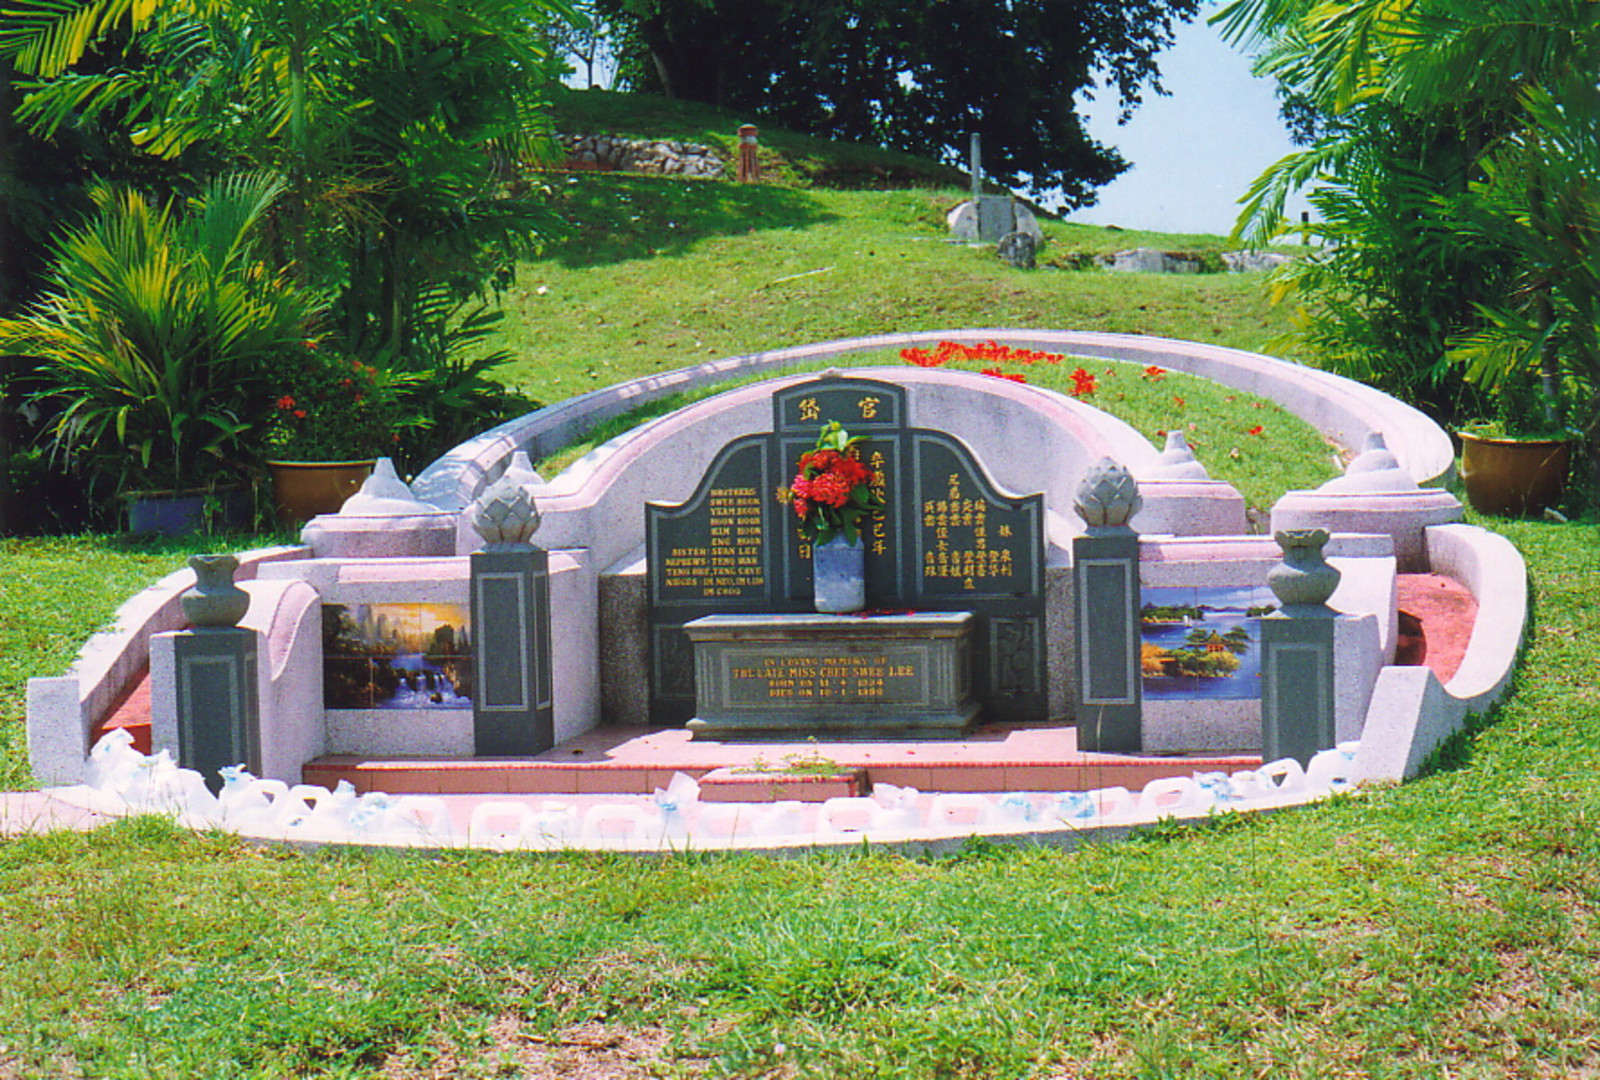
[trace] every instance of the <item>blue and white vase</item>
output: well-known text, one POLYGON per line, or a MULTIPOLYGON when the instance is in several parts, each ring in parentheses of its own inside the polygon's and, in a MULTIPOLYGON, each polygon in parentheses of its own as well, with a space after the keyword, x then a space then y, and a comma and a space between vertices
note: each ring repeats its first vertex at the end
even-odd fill
POLYGON ((830 540, 813 546, 814 603, 819 613, 839 614, 860 611, 865 606, 864 547, 860 542, 850 543, 842 533, 836 533, 830 540))

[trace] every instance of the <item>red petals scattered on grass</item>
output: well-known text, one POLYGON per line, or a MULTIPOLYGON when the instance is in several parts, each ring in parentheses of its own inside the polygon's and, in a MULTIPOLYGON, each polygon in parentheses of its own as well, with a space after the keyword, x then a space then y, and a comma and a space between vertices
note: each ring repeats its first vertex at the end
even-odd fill
POLYGON ((1260 436, 1264 434, 1264 429, 1263 425, 1257 424, 1245 430, 1246 434, 1254 436, 1260 436))
POLYGON ((1061 355, 1038 350, 1015 348, 990 341, 972 345, 942 340, 933 348, 907 348, 900 351, 901 359, 912 365, 923 367, 938 367, 953 361, 968 361, 987 364, 1016 363, 1026 365, 1041 363, 1058 364, 1065 358, 1061 355))

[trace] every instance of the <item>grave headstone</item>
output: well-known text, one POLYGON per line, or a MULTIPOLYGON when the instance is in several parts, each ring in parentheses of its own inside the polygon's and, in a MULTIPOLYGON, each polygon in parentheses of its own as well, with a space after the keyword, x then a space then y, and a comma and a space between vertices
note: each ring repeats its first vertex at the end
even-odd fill
POLYGON ((867 609, 973 612, 974 693, 991 718, 1029 722, 1046 718, 1043 571, 1043 496, 1011 497, 997 490, 965 444, 944 433, 908 426, 905 388, 879 380, 832 375, 782 388, 773 395, 774 431, 734 439, 719 452, 689 500, 677 506, 647 506, 647 586, 649 595, 651 716, 655 723, 680 724, 695 714, 693 648, 682 627, 694 619, 717 614, 795 613, 812 610, 811 551, 789 508, 777 495, 792 480, 800 454, 813 447, 820 427, 835 419, 854 435, 866 436, 862 456, 887 504, 864 528, 867 609))
POLYGON ((978 240, 982 243, 999 243, 1004 236, 1016 230, 1015 212, 1012 197, 1008 195, 985 195, 977 198, 978 240))
POLYGON ((968 612, 889 615, 871 619, 816 614, 716 615, 694 620, 684 628, 695 644, 698 715, 688 723, 696 738, 804 733, 852 736, 957 735, 968 727, 979 711, 971 686, 971 639, 974 617, 968 612))

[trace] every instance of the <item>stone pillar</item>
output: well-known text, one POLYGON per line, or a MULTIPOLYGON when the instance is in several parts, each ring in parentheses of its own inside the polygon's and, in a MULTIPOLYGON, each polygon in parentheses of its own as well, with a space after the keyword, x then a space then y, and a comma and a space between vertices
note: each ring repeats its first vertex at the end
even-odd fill
POLYGON ((1136 482, 1124 467, 1106 458, 1090 469, 1076 494, 1075 509, 1088 526, 1087 534, 1073 540, 1077 687, 1075 709, 1080 750, 1134 754, 1142 749, 1142 698, 1139 551, 1138 535, 1126 524, 1142 505, 1136 482))
POLYGON ((531 756, 554 746, 548 554, 530 542, 540 520, 533 493, 539 481, 525 454, 517 451, 504 475, 475 501, 470 510, 474 525, 488 543, 470 558, 475 753, 480 756, 531 756))
POLYGON ((1340 616, 1325 603, 1340 583, 1340 571, 1324 561, 1322 549, 1330 537, 1325 529, 1279 531, 1273 535, 1284 552, 1284 562, 1269 572, 1268 582, 1281 604, 1279 611, 1261 620, 1262 674, 1262 753, 1264 762, 1293 757, 1305 766, 1313 755, 1336 744, 1335 644, 1340 616))
POLYGON ((258 684, 258 634, 237 624, 249 608, 249 596, 232 581, 239 562, 232 555, 196 555, 188 561, 198 580, 179 600, 192 629, 151 636, 152 750, 172 752, 179 765, 200 772, 213 793, 221 789, 220 768, 242 764, 255 774, 261 770, 261 741, 258 684))
POLYGON ((738 133, 739 145, 736 172, 736 180, 740 183, 755 183, 760 181, 760 170, 757 156, 758 140, 758 130, 756 126, 747 124, 739 126, 738 133))

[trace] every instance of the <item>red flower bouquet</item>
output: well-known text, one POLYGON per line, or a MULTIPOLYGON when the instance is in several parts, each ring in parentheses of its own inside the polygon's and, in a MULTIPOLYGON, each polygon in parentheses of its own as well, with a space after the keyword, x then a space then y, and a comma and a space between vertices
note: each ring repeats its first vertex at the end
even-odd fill
POLYGON ((836 420, 821 428, 815 449, 800 456, 798 474, 780 496, 790 504, 799 519, 801 533, 815 544, 825 544, 840 532, 851 545, 857 542, 862 519, 884 505, 882 497, 872 488, 872 472, 859 459, 859 445, 866 440, 861 436, 851 437, 836 420))

